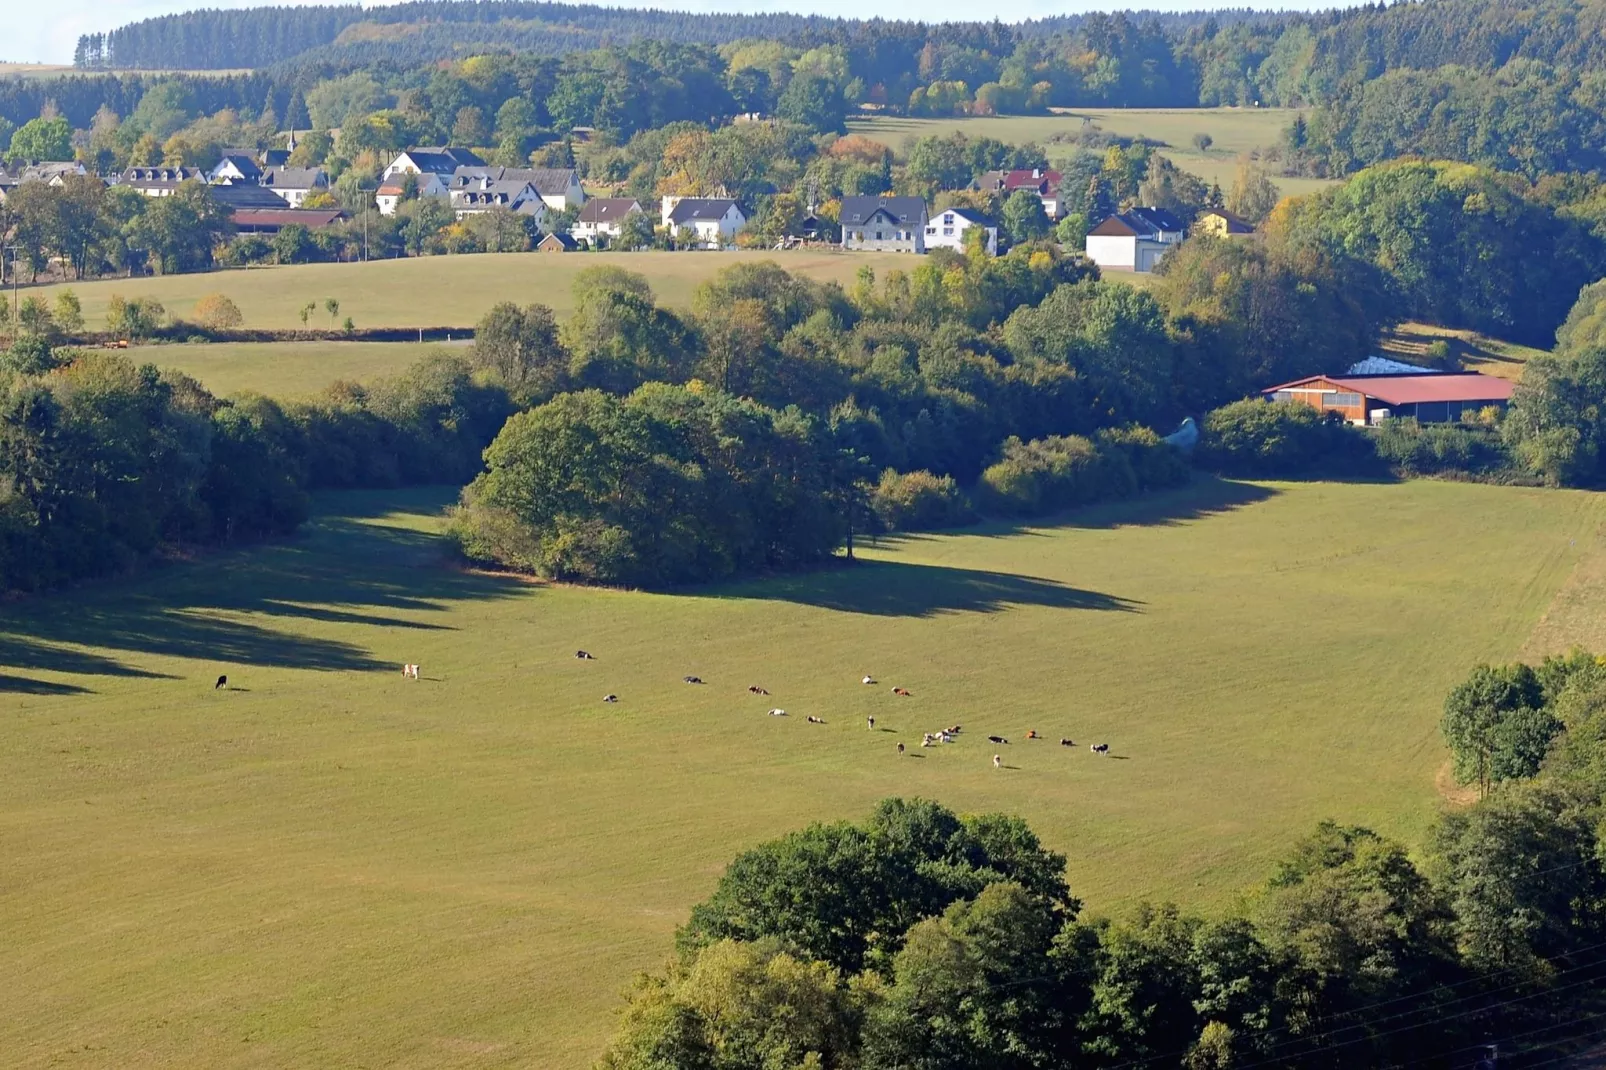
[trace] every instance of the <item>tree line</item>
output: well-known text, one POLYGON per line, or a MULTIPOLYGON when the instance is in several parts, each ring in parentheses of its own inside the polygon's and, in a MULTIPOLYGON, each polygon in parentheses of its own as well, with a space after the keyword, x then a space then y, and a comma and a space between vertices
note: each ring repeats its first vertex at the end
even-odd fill
POLYGON ((505 392, 475 381, 466 362, 448 357, 431 358, 396 377, 370 385, 338 384, 316 400, 284 403, 249 393, 219 400, 188 376, 134 363, 119 353, 79 352, 15 343, 0 362, 0 577, 0 590, 33 591, 120 571, 183 546, 219 545, 289 534, 307 517, 308 490, 467 481, 479 467, 480 455, 510 411, 505 392))

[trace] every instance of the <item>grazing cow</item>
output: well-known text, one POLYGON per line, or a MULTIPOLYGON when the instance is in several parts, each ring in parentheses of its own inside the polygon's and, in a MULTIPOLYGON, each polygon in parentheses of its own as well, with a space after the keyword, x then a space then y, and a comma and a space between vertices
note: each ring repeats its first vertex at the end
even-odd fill
POLYGON ((806 719, 808 723, 819 724, 826 724, 821 718, 811 715, 809 715, 806 719))
POLYGON ((913 694, 909 690, 901 687, 895 687, 891 690, 893 694, 904 697, 909 697, 913 694))
POLYGON ((1110 749, 1107 743, 1089 745, 1092 752, 1101 756, 1108 756, 1110 749))
POLYGON ((1007 738, 995 735, 991 735, 987 737, 989 741, 998 744, 1009 744, 1007 738))
POLYGON ((1074 747, 1075 745, 1074 741, 1068 738, 1061 738, 1059 742, 1061 746, 1070 747, 1074 747))
POLYGON ((962 729, 962 726, 957 724, 945 730, 949 733, 956 735, 960 733, 962 729))
POLYGON ((419 664, 404 664, 403 669, 404 678, 408 678, 416 680, 419 679, 419 664))
POLYGON ((769 711, 769 716, 786 716, 786 712, 784 709, 774 708, 769 711))
POLYGON ((575 654, 575 658, 581 660, 594 660, 593 655, 583 650, 577 650, 575 654))
POLYGON ((688 684, 702 684, 703 682, 698 676, 687 676, 683 677, 683 681, 688 684))
POLYGON ((867 685, 874 685, 876 682, 872 676, 867 675, 862 678, 862 684, 867 685))
POLYGON ((875 726, 875 718, 871 716, 867 718, 867 725, 868 729, 873 730, 875 726))
POLYGON ((940 741, 946 744, 955 742, 955 737, 949 732, 946 731, 939 733, 940 741))
POLYGON ((1041 738, 1035 730, 1029 730, 1026 738, 1030 740, 1035 740, 1041 738))
POLYGON ((226 675, 220 675, 217 679, 214 686, 214 690, 224 688, 228 683, 228 679, 226 675))
POLYGON ((905 754, 905 746, 901 741, 897 745, 897 753, 901 754, 905 754))
POLYGON ((748 688, 749 693, 756 695, 767 696, 770 694, 765 688, 757 685, 753 685, 748 688))
POLYGON ((607 694, 602 701, 605 703, 616 703, 619 701, 617 695, 613 694, 607 694))
POLYGON ((1001 755, 995 754, 993 757, 993 765, 995 769, 1002 767, 1002 762, 1001 755))

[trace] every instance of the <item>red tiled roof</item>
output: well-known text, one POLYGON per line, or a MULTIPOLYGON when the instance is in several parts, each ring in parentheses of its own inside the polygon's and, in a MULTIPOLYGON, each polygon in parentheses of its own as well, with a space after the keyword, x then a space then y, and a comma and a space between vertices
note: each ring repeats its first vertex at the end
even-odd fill
POLYGON ((1344 390, 1359 393, 1390 405, 1404 405, 1439 402, 1453 402, 1508 401, 1513 393, 1514 385, 1511 381, 1475 373, 1454 373, 1450 374, 1396 375, 1360 377, 1313 376, 1267 389, 1265 393, 1299 388, 1318 381, 1326 382, 1344 390))

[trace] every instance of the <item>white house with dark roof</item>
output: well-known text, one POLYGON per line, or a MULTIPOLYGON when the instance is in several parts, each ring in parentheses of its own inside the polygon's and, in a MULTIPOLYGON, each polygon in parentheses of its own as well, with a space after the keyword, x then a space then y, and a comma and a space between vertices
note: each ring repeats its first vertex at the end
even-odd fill
POLYGON ((926 247, 927 209, 922 198, 904 196, 844 196, 841 202, 842 249, 850 250, 923 253, 926 247))
POLYGON ((570 207, 582 207, 586 199, 577 171, 572 168, 517 168, 494 166, 464 166, 454 171, 449 190, 454 191, 486 178, 499 182, 527 182, 537 191, 549 209, 560 212, 570 207))
MULTIPOLYGON (((404 191, 404 183, 409 172, 382 181, 375 194, 376 205, 381 215, 393 215, 401 202, 404 191)), ((414 180, 419 198, 430 197, 449 198, 448 180, 437 174, 431 173, 415 174, 414 180)))
POLYGON ((454 147, 418 147, 404 150, 386 167, 381 176, 382 182, 408 174, 432 174, 440 176, 444 180, 443 185, 448 185, 458 168, 467 167, 486 168, 485 161, 471 150, 454 147))
POLYGON ((1163 209, 1138 207, 1107 218, 1087 233, 1086 256, 1102 267, 1115 268, 1149 273, 1168 252, 1183 241, 1186 229, 1181 219, 1163 209))
POLYGON ((328 174, 321 168, 296 168, 285 166, 271 166, 263 171, 260 185, 271 190, 296 209, 309 197, 329 190, 328 174))
POLYGON ((931 216, 925 228, 924 244, 927 251, 936 248, 948 248, 963 252, 966 246, 967 233, 974 228, 981 228, 986 252, 990 255, 997 255, 998 227, 980 214, 972 210, 961 208, 948 208, 931 216))
POLYGON ((586 201, 570 231, 575 238, 587 241, 594 245, 604 245, 620 237, 624 220, 627 215, 644 211, 639 201, 633 198, 604 198, 596 197, 586 201))
POLYGON ((734 200, 727 198, 703 198, 664 196, 661 205, 661 224, 676 236, 683 231, 691 232, 697 245, 704 248, 719 248, 731 243, 746 224, 746 217, 734 200))
POLYGON ((545 222, 548 206, 533 185, 526 181, 505 180, 500 182, 486 177, 471 185, 452 189, 449 194, 452 207, 458 219, 499 208, 533 218, 538 226, 545 222))
POLYGON ((118 178, 115 184, 134 189, 147 196, 156 197, 170 196, 183 182, 192 181, 207 182, 206 172, 199 168, 182 167, 128 167, 118 178))
POLYGON ((208 175, 209 182, 216 185, 247 183, 256 183, 261 181, 263 173, 253 156, 244 150, 229 150, 224 152, 218 164, 212 168, 208 175))

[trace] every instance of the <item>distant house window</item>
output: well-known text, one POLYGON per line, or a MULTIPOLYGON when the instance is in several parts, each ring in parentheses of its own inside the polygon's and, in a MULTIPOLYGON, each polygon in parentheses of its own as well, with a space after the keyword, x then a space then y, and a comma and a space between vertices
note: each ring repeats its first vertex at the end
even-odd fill
POLYGON ((874 239, 879 241, 883 239, 883 235, 881 231, 876 231, 874 234, 874 239))
POLYGON ((1329 405, 1337 407, 1359 407, 1362 402, 1362 395, 1358 393, 1344 392, 1335 392, 1327 396, 1329 405))
POLYGON ((954 232, 953 227, 944 227, 943 232, 944 236, 952 236, 954 232))

